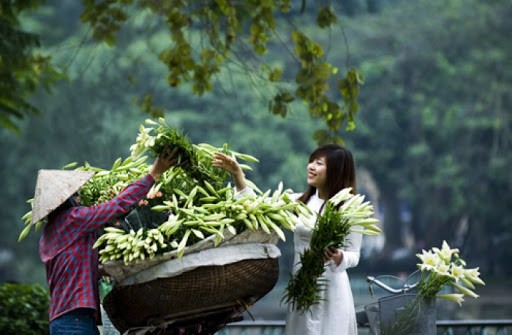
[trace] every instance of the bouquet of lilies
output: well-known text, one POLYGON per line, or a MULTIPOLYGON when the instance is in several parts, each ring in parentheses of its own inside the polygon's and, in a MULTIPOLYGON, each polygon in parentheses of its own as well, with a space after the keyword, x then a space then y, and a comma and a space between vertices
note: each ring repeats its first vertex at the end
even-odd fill
POLYGON ((313 305, 318 304, 322 298, 320 293, 324 290, 328 284, 321 276, 325 269, 325 263, 323 257, 325 249, 331 247, 342 248, 347 245, 347 236, 351 233, 358 233, 366 235, 377 235, 382 232, 377 225, 378 221, 374 216, 373 206, 368 201, 364 201, 365 196, 351 193, 351 188, 344 188, 326 202, 324 212, 318 216, 313 232, 309 247, 301 255, 301 268, 292 275, 286 288, 283 300, 294 309, 302 312, 309 311, 313 305))
POLYGON ((478 299, 478 295, 474 292, 475 288, 475 284, 482 285, 486 285, 480 278, 479 268, 465 269, 466 262, 459 257, 459 250, 450 248, 447 242, 443 241, 441 249, 435 247, 428 251, 423 250, 421 254, 417 254, 417 257, 423 262, 417 266, 421 272, 421 276, 418 288, 418 295, 425 298, 432 298, 436 297, 450 300, 456 302, 461 306, 465 296, 478 299), (459 293, 438 294, 440 291, 447 286, 451 287, 459 293))
MULTIPOLYGON (((206 143, 193 144, 183 132, 167 124, 163 118, 157 121, 149 120, 139 127, 139 133, 134 144, 130 147, 131 155, 125 159, 118 158, 109 169, 94 167, 86 162, 82 167, 75 163, 69 164, 63 168, 87 171, 93 171, 94 175, 78 190, 82 205, 91 206, 112 199, 131 183, 142 178, 149 173, 151 166, 145 155, 154 156, 173 153, 178 159, 176 165, 164 172, 151 188, 146 196, 127 214, 103 228, 94 246, 99 249, 99 262, 122 261, 126 264, 134 263, 166 253, 176 251, 178 257, 183 256, 187 247, 203 240, 211 239, 216 247, 229 237, 245 231, 261 231, 285 239, 284 230, 294 230, 296 223, 309 215, 307 208, 303 203, 293 201, 290 197, 291 190, 285 188, 281 182, 275 191, 262 192, 250 180, 246 181, 258 194, 251 196, 237 197, 229 181, 229 173, 212 165, 214 152, 222 152, 242 162, 251 163, 259 162, 255 157, 229 149, 228 143, 219 148, 206 143)), ((20 242, 32 228, 31 221, 32 210, 23 216, 26 227, 19 236, 20 242)), ((251 171, 250 165, 239 163, 244 171, 251 171)), ((43 224, 42 220, 35 226, 36 230, 43 224)))
POLYGON ((443 241, 441 249, 435 247, 427 251, 423 250, 421 254, 416 255, 422 262, 417 265, 421 275, 417 287, 416 285, 417 292, 416 296, 405 304, 404 308, 399 311, 396 315, 396 319, 392 322, 382 325, 382 335, 407 335, 420 333, 425 334, 435 333, 435 323, 428 325, 427 317, 429 306, 433 306, 435 313, 435 298, 447 299, 461 305, 465 297, 478 298, 478 295, 474 292, 475 288, 475 284, 482 285, 486 285, 480 278, 479 268, 466 269, 466 261, 460 258, 458 249, 450 247, 446 241, 443 241), (440 293, 447 288, 451 288, 452 293, 440 293))

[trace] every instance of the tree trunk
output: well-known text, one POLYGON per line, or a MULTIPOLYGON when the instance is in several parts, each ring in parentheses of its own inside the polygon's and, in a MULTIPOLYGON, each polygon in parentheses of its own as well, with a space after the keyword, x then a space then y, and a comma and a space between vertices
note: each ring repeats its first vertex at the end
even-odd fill
POLYGON ((402 223, 400 219, 399 205, 396 196, 391 192, 382 192, 387 195, 381 199, 384 209, 384 224, 383 226, 386 239, 386 243, 385 248, 389 250, 393 250, 399 248, 403 245, 402 240, 402 223))

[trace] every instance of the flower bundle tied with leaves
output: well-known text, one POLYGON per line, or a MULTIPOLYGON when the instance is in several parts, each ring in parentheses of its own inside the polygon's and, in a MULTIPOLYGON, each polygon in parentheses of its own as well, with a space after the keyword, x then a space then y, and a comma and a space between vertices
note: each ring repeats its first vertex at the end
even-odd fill
POLYGON ((351 188, 345 188, 339 192, 325 203, 324 213, 318 215, 316 224, 313 230, 310 247, 304 250, 300 257, 301 267, 291 277, 286 288, 283 300, 295 310, 302 312, 309 311, 313 305, 318 304, 322 298, 321 293, 329 283, 321 276, 325 270, 324 251, 328 247, 344 248, 347 244, 347 237, 351 232, 369 235, 377 235, 382 232, 377 226, 378 220, 373 217, 373 206, 368 202, 364 202, 364 196, 351 193, 351 188))

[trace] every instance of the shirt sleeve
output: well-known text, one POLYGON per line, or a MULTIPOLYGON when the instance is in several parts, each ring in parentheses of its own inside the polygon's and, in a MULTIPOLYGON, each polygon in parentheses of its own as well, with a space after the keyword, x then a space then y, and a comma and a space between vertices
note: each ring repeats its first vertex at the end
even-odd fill
POLYGON ((234 196, 237 200, 247 196, 255 196, 256 194, 252 188, 248 186, 245 187, 245 188, 239 191, 236 190, 236 188, 234 188, 234 196))
POLYGON ((347 244, 345 248, 339 249, 343 254, 343 258, 339 266, 338 266, 333 262, 330 263, 331 269, 336 272, 341 272, 345 271, 349 268, 352 268, 357 266, 359 262, 360 258, 360 250, 362 242, 362 234, 358 233, 350 233, 347 237, 347 244))
POLYGON ((143 178, 128 185, 119 195, 108 201, 90 207, 80 206, 73 210, 71 214, 72 218, 69 220, 71 224, 77 225, 76 229, 85 233, 89 233, 96 230, 105 224, 112 221, 117 218, 126 213, 148 193, 151 187, 155 182, 152 176, 149 174, 143 178))

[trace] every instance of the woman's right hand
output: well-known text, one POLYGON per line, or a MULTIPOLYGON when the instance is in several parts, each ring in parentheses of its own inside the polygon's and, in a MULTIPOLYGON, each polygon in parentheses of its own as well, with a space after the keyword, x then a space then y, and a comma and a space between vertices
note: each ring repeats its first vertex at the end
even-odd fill
POLYGON ((213 166, 218 167, 229 173, 233 177, 235 185, 238 191, 243 190, 246 186, 245 174, 243 172, 239 164, 234 157, 231 157, 225 154, 217 151, 214 155, 212 163, 213 166))
POLYGON ((160 155, 155 161, 151 168, 150 173, 155 181, 159 179, 161 175, 171 167, 177 164, 178 159, 177 154, 177 148, 173 148, 173 149, 169 155, 160 155))

